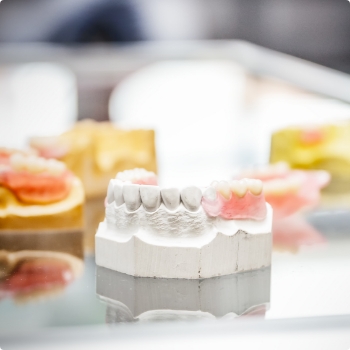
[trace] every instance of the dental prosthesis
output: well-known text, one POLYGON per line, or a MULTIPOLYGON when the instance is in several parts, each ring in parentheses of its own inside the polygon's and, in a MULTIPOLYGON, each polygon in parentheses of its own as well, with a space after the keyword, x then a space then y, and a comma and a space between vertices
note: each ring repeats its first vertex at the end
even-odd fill
POLYGON ((270 162, 275 163, 281 161, 287 162, 292 168, 308 170, 323 170, 328 171, 331 176, 331 181, 327 188, 327 192, 336 193, 343 193, 350 190, 350 121, 331 125, 321 125, 292 127, 286 128, 275 132, 272 136, 271 143, 270 162))
POLYGON ((2 149, 0 160, 0 233, 7 233, 44 230, 82 230, 83 224, 83 215, 84 193, 81 183, 66 167, 62 162, 52 159, 47 160, 32 154, 10 150, 2 149))
POLYGON ((259 167, 241 172, 236 178, 252 177, 263 181, 265 199, 272 207, 274 212, 273 221, 273 240, 276 247, 295 251, 302 245, 311 245, 324 242, 323 236, 304 219, 300 214, 302 210, 315 208, 319 203, 321 198, 321 189, 328 185, 330 180, 330 176, 328 172, 322 170, 318 171, 294 170, 285 162, 277 162, 277 163, 259 167))
POLYGON ((85 120, 75 124, 72 129, 56 137, 32 137, 30 141, 30 146, 37 151, 40 156, 46 158, 54 158, 60 160, 66 164, 67 168, 79 177, 83 183, 87 199, 92 199, 104 196, 106 187, 111 177, 115 176, 117 172, 136 167, 143 167, 156 172, 156 160, 154 136, 154 131, 141 129, 126 130, 118 128, 111 123, 107 122, 96 122, 92 120, 85 120))
POLYGON ((272 238, 271 234, 272 218, 272 209, 265 201, 261 181, 251 179, 214 182, 207 188, 191 186, 180 189, 176 188, 163 188, 159 186, 155 175, 140 168, 117 174, 116 178, 111 180, 107 190, 105 220, 100 223, 95 239, 96 261, 97 265, 134 276, 146 277, 200 279, 258 269, 270 265, 272 238))

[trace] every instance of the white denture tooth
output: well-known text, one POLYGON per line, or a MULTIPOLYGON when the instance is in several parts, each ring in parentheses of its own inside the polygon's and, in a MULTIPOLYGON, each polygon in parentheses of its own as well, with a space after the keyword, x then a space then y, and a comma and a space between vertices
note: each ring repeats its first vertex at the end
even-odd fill
POLYGON ((111 204, 114 200, 114 184, 115 180, 111 179, 113 180, 110 180, 107 191, 107 194, 106 199, 108 204, 111 204))
POLYGON ((261 180, 257 179, 247 179, 248 188, 252 194, 256 195, 260 195, 262 191, 263 187, 263 184, 261 180))
POLYGON ((184 205, 189 211, 193 211, 193 212, 198 210, 201 204, 202 194, 202 192, 198 187, 194 186, 190 186, 185 188, 181 191, 181 199, 184 205))
POLYGON ((230 187, 231 191, 237 195, 239 197, 244 197, 248 189, 246 178, 242 180, 234 180, 230 182, 230 187))
POLYGON ((220 193, 225 199, 230 199, 231 195, 230 187, 228 182, 226 181, 220 181, 218 184, 217 189, 220 193))
POLYGON ((56 160, 54 159, 49 159, 46 163, 47 171, 52 174, 55 175, 59 175, 64 172, 66 168, 64 163, 56 160))
POLYGON ((273 172, 280 173, 284 173, 290 170, 290 167, 288 163, 283 161, 281 161, 272 165, 271 168, 275 171, 273 172))
POLYGON ((117 206, 119 206, 123 204, 124 203, 123 190, 123 182, 119 180, 110 180, 113 181, 113 192, 114 200, 117 206))
POLYGON ((144 209, 149 212, 153 212, 157 210, 159 207, 161 203, 161 198, 160 189, 158 186, 146 185, 141 185, 140 187, 140 191, 141 199, 144 209))
POLYGON ((123 187, 123 196, 125 203, 126 207, 129 211, 133 211, 137 210, 140 206, 141 205, 141 201, 139 185, 135 184, 125 184, 123 187))
POLYGON ((164 204, 169 210, 173 211, 177 209, 179 207, 180 203, 180 192, 178 188, 165 188, 161 190, 161 196, 164 204))
POLYGON ((217 189, 219 182, 217 181, 211 181, 213 182, 209 185, 212 187, 216 189, 217 189))
POLYGON ((217 192, 215 187, 211 186, 207 188, 206 188, 203 193, 203 197, 208 200, 211 201, 215 201, 217 198, 217 192))
POLYGON ((16 170, 22 170, 24 167, 25 169, 25 158, 22 154, 18 153, 17 153, 10 155, 10 163, 12 167, 16 170))

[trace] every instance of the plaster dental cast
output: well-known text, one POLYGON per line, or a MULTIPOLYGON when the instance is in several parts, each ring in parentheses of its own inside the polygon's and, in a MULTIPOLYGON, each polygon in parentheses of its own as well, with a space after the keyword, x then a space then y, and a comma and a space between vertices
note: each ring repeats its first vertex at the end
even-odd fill
POLYGON ((105 220, 100 224, 95 238, 96 248, 96 263, 100 266, 131 275, 145 277, 200 279, 263 268, 271 264, 272 237, 271 233, 272 221, 272 209, 265 201, 261 180, 250 179, 214 182, 206 188, 191 186, 183 188, 157 186, 156 175, 141 168, 118 173, 115 179, 110 180, 107 193, 105 220))

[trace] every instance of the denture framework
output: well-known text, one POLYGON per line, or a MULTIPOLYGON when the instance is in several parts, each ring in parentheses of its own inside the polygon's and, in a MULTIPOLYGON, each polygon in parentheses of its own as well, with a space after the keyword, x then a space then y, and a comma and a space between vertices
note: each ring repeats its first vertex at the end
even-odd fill
POLYGON ((181 189, 173 187, 165 188, 158 186, 155 174, 141 169, 135 169, 116 174, 116 178, 111 180, 107 191, 105 220, 100 224, 95 238, 96 246, 96 261, 97 265, 134 276, 147 277, 200 279, 257 269, 271 265, 272 229, 272 208, 265 202, 261 180, 248 179, 214 182, 208 187, 189 186, 181 189))

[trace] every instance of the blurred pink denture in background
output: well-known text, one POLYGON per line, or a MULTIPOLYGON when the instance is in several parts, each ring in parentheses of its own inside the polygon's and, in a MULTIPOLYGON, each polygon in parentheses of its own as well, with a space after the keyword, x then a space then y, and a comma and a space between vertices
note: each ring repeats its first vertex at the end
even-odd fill
POLYGON ((315 171, 291 170, 287 163, 278 163, 241 172, 236 178, 254 178, 263 181, 264 192, 266 200, 273 208, 274 212, 273 221, 273 235, 274 245, 296 249, 301 245, 311 245, 323 242, 325 241, 322 235, 310 225, 305 220, 299 213, 303 210, 313 208, 318 205, 320 198, 320 191, 330 182, 330 176, 328 172, 324 171, 315 171))

